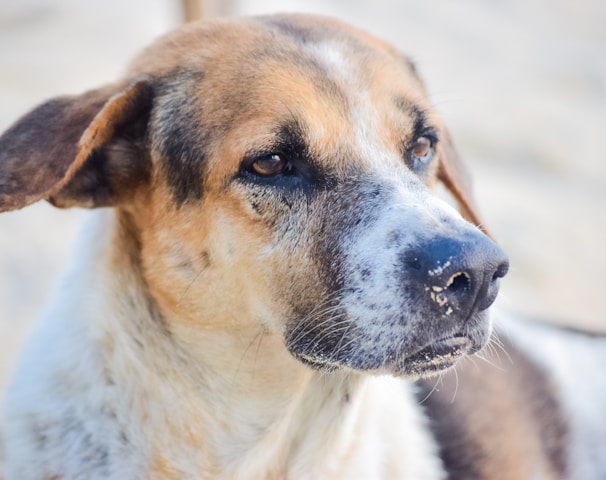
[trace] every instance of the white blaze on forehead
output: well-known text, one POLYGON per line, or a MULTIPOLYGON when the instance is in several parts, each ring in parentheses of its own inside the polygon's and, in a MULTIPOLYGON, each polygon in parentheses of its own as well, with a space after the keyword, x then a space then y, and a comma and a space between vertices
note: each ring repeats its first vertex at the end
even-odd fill
POLYGON ((344 53, 340 44, 333 41, 327 41, 306 46, 306 50, 313 55, 316 60, 328 73, 330 78, 337 81, 342 80, 351 80, 353 74, 351 62, 344 53))
POLYGON ((361 65, 351 55, 344 51, 344 46, 334 41, 327 41, 311 45, 306 48, 325 71, 329 79, 339 86, 342 94, 347 99, 348 113, 348 120, 355 133, 355 149, 361 158, 371 162, 377 167, 393 165, 402 161, 396 151, 390 151, 383 143, 379 134, 380 122, 380 114, 370 92, 370 86, 365 79, 368 75, 362 75, 360 71, 361 65))

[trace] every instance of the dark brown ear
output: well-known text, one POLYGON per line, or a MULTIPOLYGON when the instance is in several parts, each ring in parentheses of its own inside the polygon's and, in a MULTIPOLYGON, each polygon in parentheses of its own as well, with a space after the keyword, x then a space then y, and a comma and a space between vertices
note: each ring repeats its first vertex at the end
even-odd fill
POLYGON ((442 183, 453 196, 457 202, 461 213, 463 217, 480 228, 484 233, 488 233, 479 216, 473 200, 471 177, 467 170, 456 149, 449 133, 445 131, 440 142, 441 150, 438 167, 437 176, 438 180, 442 183))
POLYGON ((46 102, 24 116, 0 137, 0 212, 22 208, 41 199, 45 199, 60 207, 76 206, 91 207, 115 205, 125 198, 132 187, 145 180, 149 174, 149 160, 142 143, 152 100, 152 88, 148 80, 141 80, 128 84, 112 85, 76 96, 59 97, 46 102))

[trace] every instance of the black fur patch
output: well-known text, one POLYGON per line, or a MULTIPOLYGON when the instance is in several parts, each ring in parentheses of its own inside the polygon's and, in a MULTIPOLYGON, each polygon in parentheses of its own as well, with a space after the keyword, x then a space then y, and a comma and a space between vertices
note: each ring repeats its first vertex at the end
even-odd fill
POLYGON ((413 126, 411 138, 407 140, 405 145, 406 149, 410 147, 409 142, 412 142, 416 139, 426 134, 428 130, 432 130, 432 133, 436 134, 427 122, 427 114, 417 105, 416 105, 404 97, 400 97, 395 100, 396 107, 408 118, 410 118, 413 126))
MULTIPOLYGON (((307 142, 305 128, 298 119, 293 118, 277 128, 274 141, 260 152, 254 151, 248 153, 242 163, 240 171, 236 174, 235 178, 281 189, 281 195, 286 194, 290 191, 295 190, 311 196, 320 191, 328 189, 335 184, 334 175, 321 166, 316 157, 311 151, 307 142), (277 154, 287 160, 291 168, 288 172, 265 177, 253 174, 252 165, 257 158, 277 154)), ((251 203, 257 211, 263 211, 258 191, 251 194, 251 203)))
POLYGON ((198 105, 192 97, 196 84, 202 81, 204 75, 200 72, 182 72, 178 71, 158 81, 152 114, 152 148, 160 154, 167 182, 173 192, 176 203, 181 205, 189 201, 196 201, 202 199, 203 189, 202 171, 207 156, 206 149, 210 132, 201 123, 201 113, 198 105))

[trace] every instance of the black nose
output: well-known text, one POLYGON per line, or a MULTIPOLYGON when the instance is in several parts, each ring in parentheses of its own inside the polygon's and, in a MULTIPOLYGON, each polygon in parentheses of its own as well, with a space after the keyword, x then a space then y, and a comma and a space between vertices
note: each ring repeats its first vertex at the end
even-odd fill
POLYGON ((508 271, 509 263, 505 254, 496 244, 480 232, 472 231, 459 238, 439 237, 429 240, 406 252, 403 259, 406 284, 417 292, 416 296, 422 307, 429 308, 431 312, 444 314, 466 319, 475 313, 487 309, 494 301, 499 291, 499 281, 508 271))

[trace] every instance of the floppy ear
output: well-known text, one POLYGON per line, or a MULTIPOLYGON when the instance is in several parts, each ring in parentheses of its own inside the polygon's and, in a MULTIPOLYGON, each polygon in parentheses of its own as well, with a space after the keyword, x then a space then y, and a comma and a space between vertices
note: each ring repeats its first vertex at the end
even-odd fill
POLYGON ((440 140, 441 151, 439 158, 437 174, 437 178, 447 189, 453 196, 457 202, 461 213, 463 217, 481 229, 484 233, 488 234, 477 212, 477 209, 473 201, 471 177, 465 165, 461 159, 456 149, 449 133, 445 130, 441 142, 440 140))
POLYGON ((78 206, 93 207, 116 205, 128 197, 135 187, 145 181, 149 175, 149 159, 143 145, 143 139, 152 102, 152 86, 144 79, 128 84, 112 85, 76 96, 59 97, 46 102, 21 118, 0 137, 0 212, 22 208, 41 199, 46 199, 58 207, 78 206))

